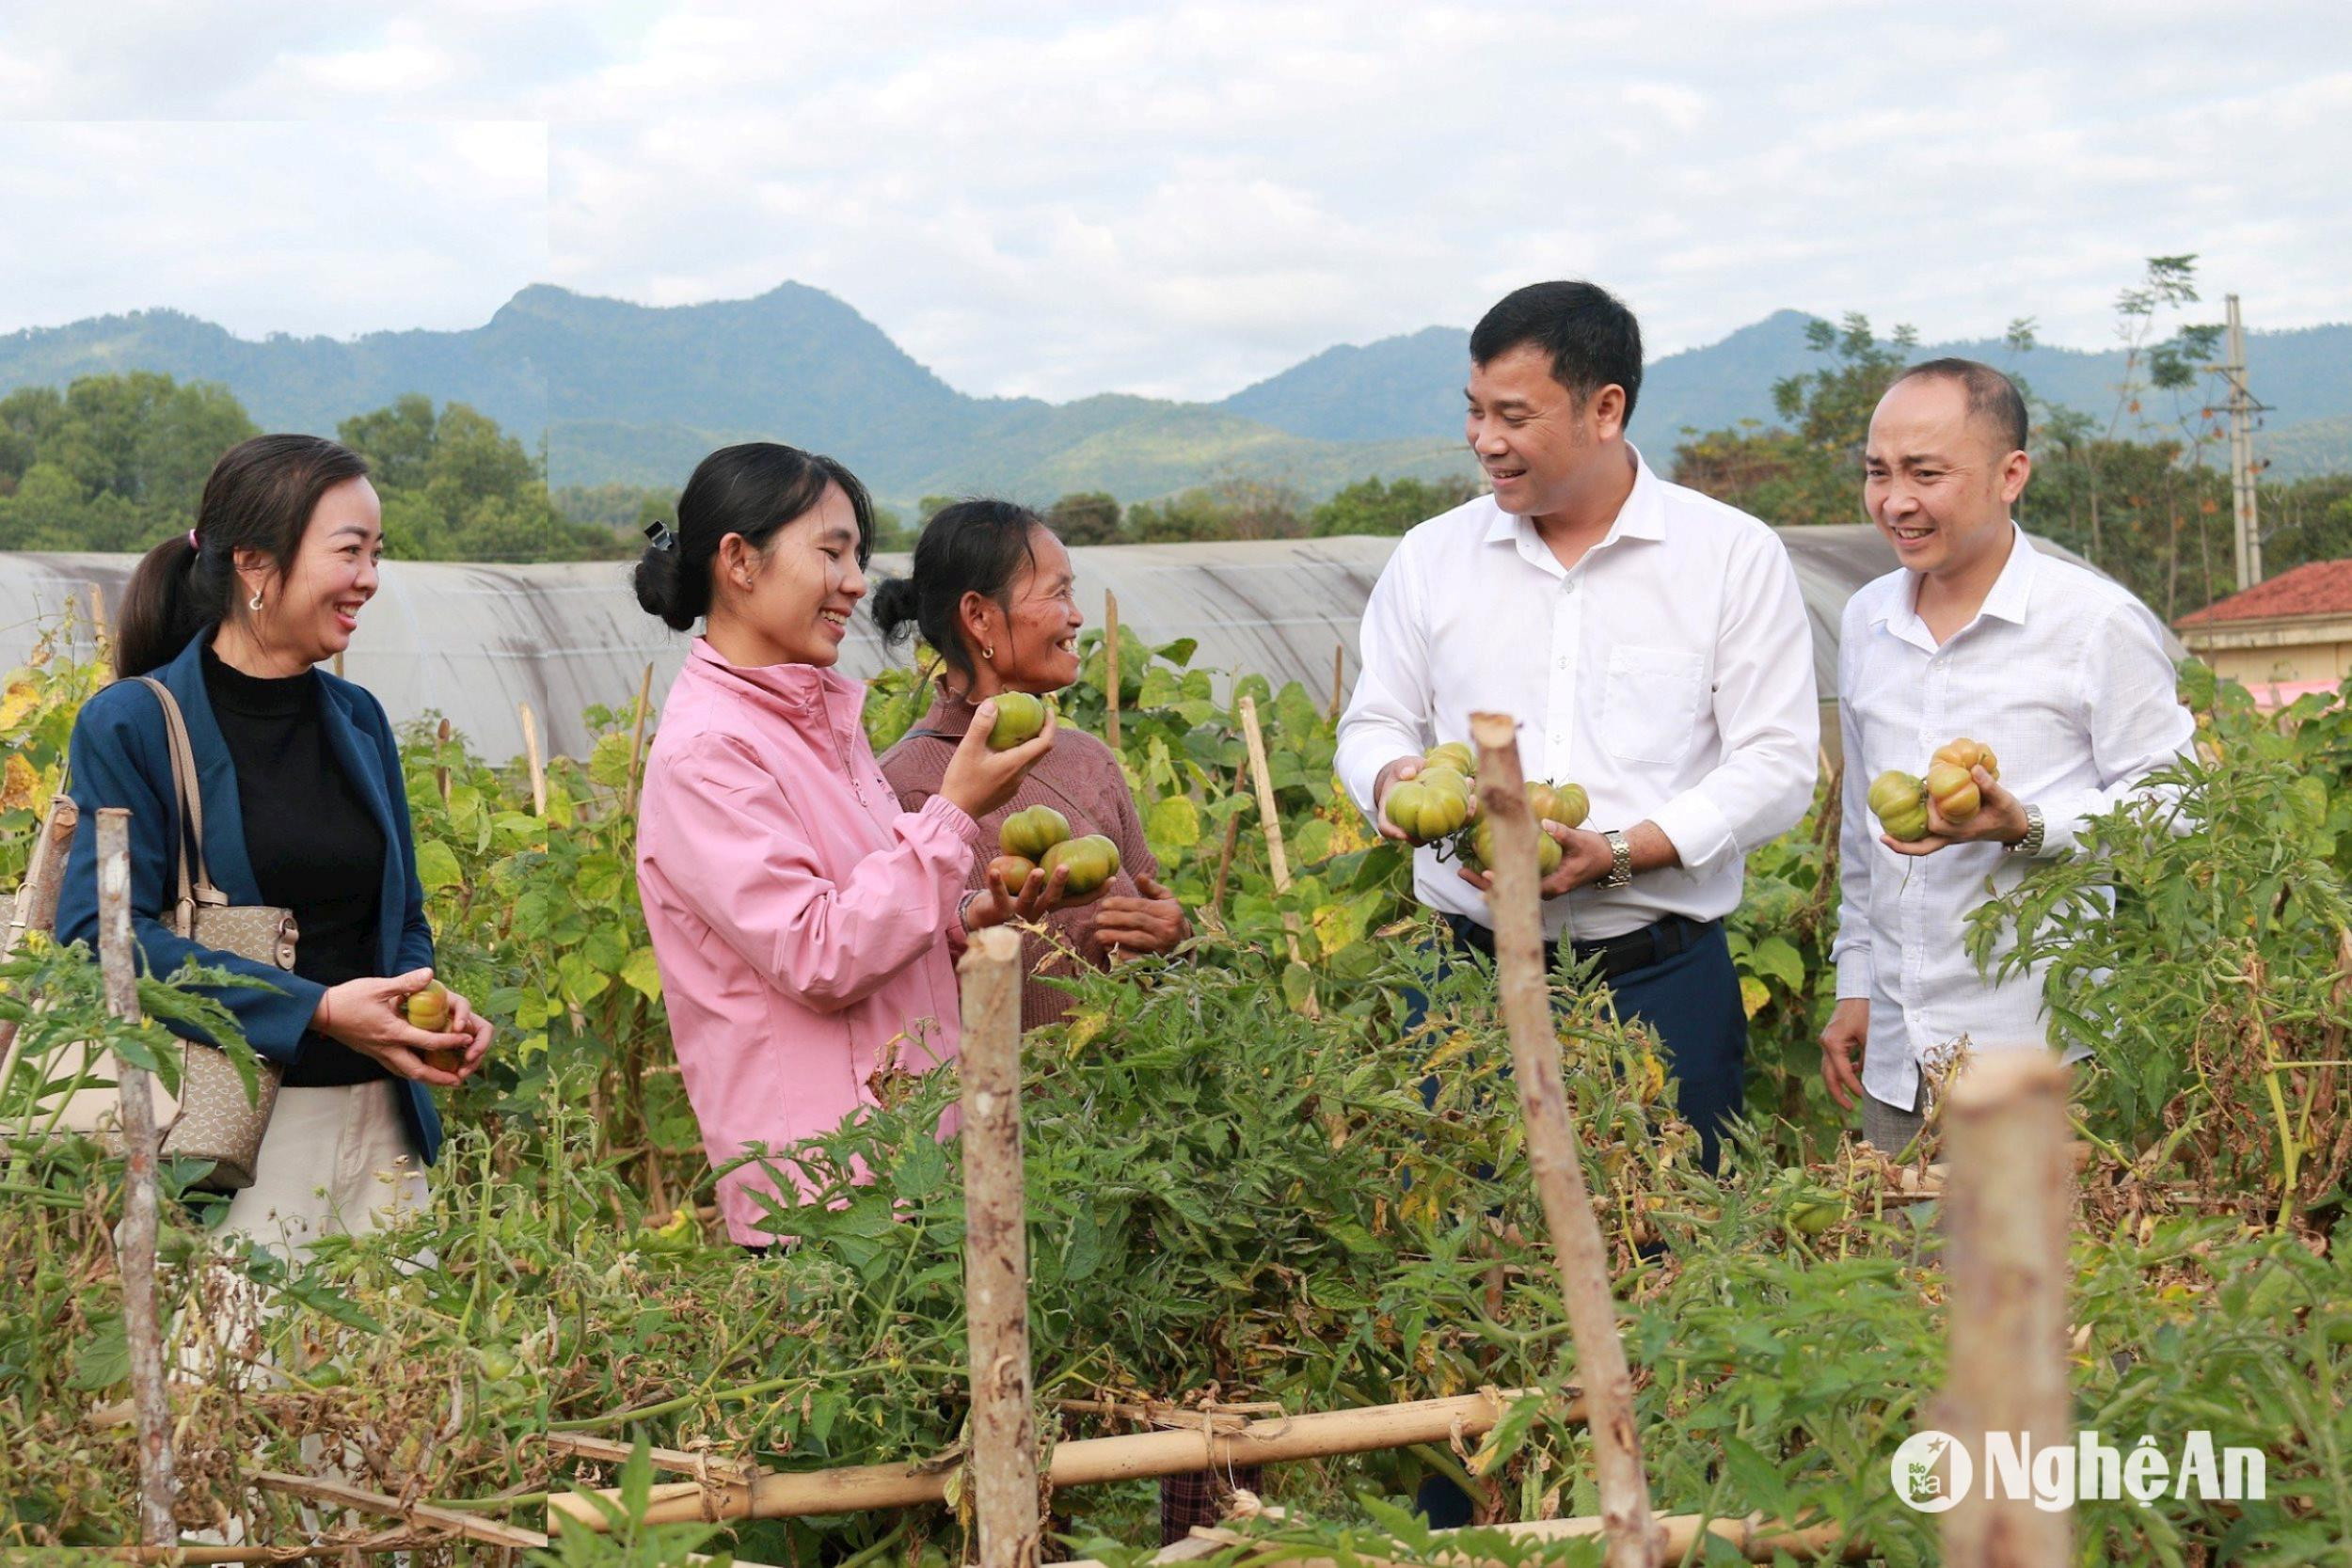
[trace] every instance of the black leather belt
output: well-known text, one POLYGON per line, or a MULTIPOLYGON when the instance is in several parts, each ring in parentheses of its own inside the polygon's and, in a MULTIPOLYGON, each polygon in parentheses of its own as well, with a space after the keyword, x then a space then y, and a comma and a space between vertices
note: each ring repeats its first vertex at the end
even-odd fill
MULTIPOLYGON (((1613 981, 1687 951, 1721 925, 1720 919, 1701 922, 1672 913, 1648 925, 1613 938, 1571 942, 1572 955, 1580 965, 1598 957, 1600 978, 1613 981)), ((1445 916, 1458 942, 1491 958, 1495 955, 1491 929, 1466 915, 1448 912, 1445 916)), ((1557 942, 1544 942, 1544 957, 1548 970, 1557 962, 1557 942)))

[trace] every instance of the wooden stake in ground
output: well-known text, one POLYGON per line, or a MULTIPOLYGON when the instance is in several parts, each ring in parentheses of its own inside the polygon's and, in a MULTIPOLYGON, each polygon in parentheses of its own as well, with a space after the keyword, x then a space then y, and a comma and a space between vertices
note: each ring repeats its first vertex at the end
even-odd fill
POLYGON ((965 1270, 971 1374, 971 1465, 981 1568, 1034 1568, 1040 1549, 1036 1437, 1033 1421, 1027 1309, 1026 1210, 1020 1107, 1020 940, 1017 932, 999 925, 976 933, 959 966, 963 1016, 960 1051, 962 1108, 961 1146, 966 1176, 965 1270))
POLYGON ((1344 707, 1344 644, 1334 647, 1332 684, 1331 717, 1335 724, 1343 714, 1344 707))
MULTIPOLYGON (((1237 1431, 1166 1431, 1060 1442, 1052 1450, 1048 1478, 1055 1489, 1343 1455, 1475 1438, 1492 1430, 1509 1402, 1539 1395, 1511 1389, 1369 1408, 1279 1417, 1250 1423, 1237 1431)), ((818 1471, 762 1473, 751 1485, 707 1488, 696 1482, 661 1483, 652 1487, 646 1523, 801 1516, 926 1505, 945 1499, 949 1473, 902 1463, 818 1471)), ((549 1527, 602 1532, 608 1528, 603 1514, 583 1497, 566 1494, 548 1497, 549 1527)), ((1578 1419, 1584 1406, 1580 1399, 1563 1414, 1578 1419)), ((617 1488, 596 1494, 617 1503, 617 1488)))
POLYGON ((649 708, 650 685, 654 667, 649 661, 644 667, 636 699, 635 719, 631 736, 629 768, 623 805, 624 815, 634 813, 642 769, 644 736, 649 708))
MULTIPOLYGON (((175 1485, 170 1420, 154 1283, 158 1227, 157 1137, 150 1073, 118 1054, 116 1064, 126 1172, 126 1199, 118 1256, 124 1290, 125 1332, 138 1429, 141 1535, 146 1545, 171 1546, 178 1540, 173 1514, 175 1485)), ((108 806, 98 814, 99 946, 109 1013, 133 1023, 141 1019, 130 905, 129 810, 108 806)))
POLYGON ((1118 603, 1114 593, 1106 590, 1104 640, 1107 712, 1105 730, 1105 741, 1115 752, 1120 745, 1121 680, 1120 676, 1118 603))
MULTIPOLYGON (((1238 703, 1262 823, 1267 841, 1270 870, 1277 895, 1286 895, 1292 887, 1289 867, 1262 732, 1252 696, 1245 692, 1238 703)), ((1299 924, 1295 911, 1284 911, 1284 922, 1290 960, 1304 963, 1298 935, 1299 924)), ((1306 1008, 1307 1017, 1319 1017, 1319 1004, 1310 990, 1306 1008)))
MULTIPOLYGON (((54 932, 65 866, 78 822, 78 806, 62 791, 54 798, 30 850, 25 879, 12 905, 4 938, 0 938, 0 958, 12 957, 26 935, 32 931, 54 932)), ((4 1088, 13 1072, 18 1058, 16 1020, 0 1019, 0 1088, 4 1088)))
POLYGON ((527 702, 518 705, 527 761, 530 774, 535 816, 545 817, 547 810, 547 788, 545 766, 534 712, 527 702))
POLYGON ((1502 1008, 1512 1047, 1515 1079, 1527 1129, 1529 1160, 1553 1243, 1585 1401, 1610 1568, 1653 1568, 1662 1544, 1652 1524, 1649 1492, 1634 1418, 1630 1376, 1616 1323, 1606 1249, 1594 1215, 1566 1102, 1543 961, 1534 820, 1528 805, 1513 719, 1505 714, 1473 713, 1470 730, 1479 754, 1480 811, 1489 823, 1496 857, 1489 897, 1502 1008))
POLYGON ((2043 1511, 2029 1497, 1994 1498, 1984 1460, 1986 1433, 2001 1433, 2039 1449, 2075 1441, 2067 1370, 2068 1231, 2074 1183, 2066 1105, 2068 1071, 2051 1056, 2037 1051, 1980 1054, 1970 1063, 1948 1095, 1944 1121, 1948 1170, 1943 1212, 1948 1233, 1950 1365, 1938 1422, 1974 1463, 1974 1482, 1944 1517, 1945 1561, 1952 1568, 2060 1568, 2072 1560, 2068 1513, 2043 1511))
MULTIPOLYGON (((449 768, 445 766, 437 766, 435 772, 438 794, 445 808, 449 803, 451 789, 449 768)), ((453 734, 452 722, 445 717, 439 721, 437 736, 438 746, 445 747, 450 743, 453 734)))

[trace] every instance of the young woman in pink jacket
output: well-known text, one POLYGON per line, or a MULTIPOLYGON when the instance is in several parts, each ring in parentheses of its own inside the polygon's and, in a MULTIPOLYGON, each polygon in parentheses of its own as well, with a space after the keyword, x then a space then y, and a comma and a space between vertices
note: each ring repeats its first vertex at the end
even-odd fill
POLYGON ((874 525, 866 491, 840 463, 773 443, 752 443, 718 450, 699 465, 680 498, 676 531, 656 530, 634 576, 640 605, 679 631, 707 621, 666 702, 647 764, 638 826, 638 879, 684 1083, 719 1180, 720 1209, 734 1241, 756 1248, 775 1241, 757 1193, 805 1202, 820 1184, 789 1155, 878 1101, 874 1082, 886 1071, 925 1071, 956 1054, 959 1013, 953 958, 973 927, 1040 911, 1042 889, 1021 902, 968 890, 974 857, 988 858, 976 821, 1005 802, 1053 744, 1053 721, 1036 738, 1000 754, 985 748, 989 722, 977 722, 950 763, 938 795, 914 812, 902 812, 867 743, 860 719, 866 688, 832 670, 865 583, 874 525), (761 1147, 775 1157, 742 1163, 761 1147))

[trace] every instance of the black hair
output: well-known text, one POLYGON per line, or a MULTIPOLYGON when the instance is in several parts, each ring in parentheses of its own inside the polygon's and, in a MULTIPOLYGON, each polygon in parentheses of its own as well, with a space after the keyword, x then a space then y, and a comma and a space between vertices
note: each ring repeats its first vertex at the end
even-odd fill
POLYGON ((886 644, 903 639, 911 624, 919 629, 923 641, 969 680, 976 673, 961 634, 959 610, 966 593, 978 593, 1010 612, 1009 592, 1025 569, 1034 569, 1033 531, 1050 531, 1038 512, 1005 499, 967 499, 942 508, 923 526, 914 551, 911 577, 883 580, 874 591, 870 611, 886 644))
POLYGON ((1606 385, 1619 385, 1625 391, 1624 424, 1629 424, 1641 385, 1644 364, 1640 330, 1635 317, 1620 300, 1597 286, 1584 281, 1549 281, 1524 286, 1506 295, 1487 311, 1470 334, 1470 348, 1471 362, 1483 366, 1520 346, 1534 345, 1550 356, 1552 377, 1571 393, 1580 406, 1606 385))
POLYGON ((193 532, 180 532, 149 549, 135 568, 120 600, 112 659, 119 679, 143 674, 167 664, 205 629, 248 613, 234 558, 238 549, 260 551, 283 574, 290 574, 310 519, 326 490, 369 472, 365 460, 337 442, 308 435, 279 434, 253 437, 231 448, 217 460, 205 483, 193 532))
POLYGON ((1968 417, 1987 422, 1993 433, 2005 442, 2004 452, 2025 450, 2030 434, 2027 407, 2015 384, 2003 372, 1984 363, 1959 357, 1940 357, 1909 367, 1896 378, 1896 384, 1916 378, 1937 378, 1957 381, 1966 389, 1968 417))
POLYGON ((863 483, 838 460, 777 443, 751 442, 717 449, 698 464, 677 501, 677 524, 664 542, 646 547, 637 564, 632 580, 640 606, 676 630, 688 630, 710 610, 714 565, 724 537, 739 533, 753 547, 764 550, 782 529, 819 506, 828 486, 838 486, 850 500, 858 525, 857 562, 862 569, 870 559, 875 530, 872 502, 863 483))

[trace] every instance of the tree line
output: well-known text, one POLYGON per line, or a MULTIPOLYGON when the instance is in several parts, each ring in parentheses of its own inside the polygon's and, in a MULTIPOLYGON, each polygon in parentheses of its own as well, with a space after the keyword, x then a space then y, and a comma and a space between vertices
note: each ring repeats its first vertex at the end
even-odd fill
MULTIPOLYGON (((206 476, 222 451, 262 430, 225 388, 144 372, 77 378, 68 388, 24 388, 0 399, 0 550, 138 552, 194 523, 206 476)), ((617 558, 629 552, 629 541, 611 530, 573 521, 553 507, 540 457, 469 405, 410 395, 340 423, 337 437, 368 460, 382 502, 387 551, 399 558, 483 562, 535 562, 617 558)))
MULTIPOLYGON (((2026 530, 2074 551, 2129 587, 2168 622, 2236 591, 2233 487, 2228 463, 2226 389, 2207 368, 2217 356, 2222 327, 2187 319, 2199 299, 2193 256, 2152 257, 2141 278, 2120 293, 2114 313, 2126 368, 2110 407, 2074 409, 2037 396, 2032 388, 2033 321, 2010 323, 2003 369, 2019 386, 2028 407, 2034 470, 2017 514, 2026 530)), ((1809 334, 1820 365, 1775 385, 1778 422, 1686 434, 1673 455, 1677 481, 1780 525, 1860 522, 1860 455, 1877 400, 1915 356, 1917 334, 1904 325, 1882 341, 1866 316, 1852 314, 1839 327, 1815 321, 1809 334)), ((2331 474, 2287 482, 2258 481, 2258 512, 2266 578, 2309 562, 2352 557, 2352 475, 2331 474)))

